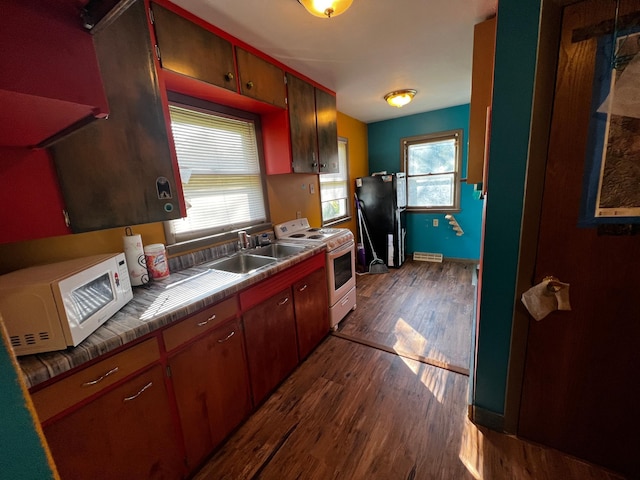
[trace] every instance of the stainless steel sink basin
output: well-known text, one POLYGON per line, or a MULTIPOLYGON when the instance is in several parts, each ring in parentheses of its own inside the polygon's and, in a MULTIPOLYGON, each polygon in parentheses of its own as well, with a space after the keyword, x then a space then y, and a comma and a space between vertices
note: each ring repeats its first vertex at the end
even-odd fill
POLYGON ((237 255, 220 260, 218 260, 208 265, 210 269, 242 274, 250 273, 268 265, 276 262, 276 258, 250 254, 239 254, 237 255))
POLYGON ((280 259, 286 257, 299 253, 305 249, 305 246, 300 246, 280 244, 273 244, 257 248, 251 252, 252 254, 280 259))

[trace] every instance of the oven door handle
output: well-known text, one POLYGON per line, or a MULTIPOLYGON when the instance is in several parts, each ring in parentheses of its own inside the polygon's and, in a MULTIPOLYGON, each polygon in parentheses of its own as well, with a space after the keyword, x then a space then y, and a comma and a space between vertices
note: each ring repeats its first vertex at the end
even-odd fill
POLYGON ((344 244, 337 248, 333 250, 327 251, 327 255, 331 258, 335 258, 345 253, 350 250, 353 250, 353 248, 355 244, 353 240, 350 240, 348 243, 344 244))

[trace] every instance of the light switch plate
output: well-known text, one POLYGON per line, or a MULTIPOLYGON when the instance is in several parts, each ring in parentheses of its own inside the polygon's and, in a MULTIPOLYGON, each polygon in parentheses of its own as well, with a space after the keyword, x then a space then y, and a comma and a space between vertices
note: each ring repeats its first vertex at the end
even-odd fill
POLYGON ((311 183, 309 185, 309 192, 310 194, 314 194, 315 192, 315 185, 311 183))

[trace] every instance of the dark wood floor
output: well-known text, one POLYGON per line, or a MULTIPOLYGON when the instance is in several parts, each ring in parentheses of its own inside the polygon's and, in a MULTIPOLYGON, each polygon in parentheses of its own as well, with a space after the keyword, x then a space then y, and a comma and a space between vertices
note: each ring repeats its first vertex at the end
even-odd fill
POLYGON ((408 260, 400 269, 390 269, 387 274, 361 275, 357 277, 357 309, 349 314, 340 324, 339 335, 349 339, 468 375, 469 371, 475 287, 472 283, 476 264, 472 263, 452 262, 435 263, 408 260))
MULTIPOLYGON (((544 448, 473 425, 466 416, 468 376, 331 334, 310 356, 228 440, 194 478, 198 480, 211 479, 315 480, 336 479, 352 480, 511 479, 523 480, 590 479, 613 479, 618 477, 553 450, 544 448)), ((393 294, 378 282, 400 282, 393 271, 388 274, 366 277, 359 292, 357 318, 378 316, 375 310, 366 315, 367 291, 370 299, 378 291, 392 297, 406 296, 401 292, 393 294)), ((415 301, 407 298, 404 307, 417 309, 415 301)), ((429 282, 437 283, 436 271, 431 271, 429 282)), ((449 271, 445 264, 440 273, 449 271)))

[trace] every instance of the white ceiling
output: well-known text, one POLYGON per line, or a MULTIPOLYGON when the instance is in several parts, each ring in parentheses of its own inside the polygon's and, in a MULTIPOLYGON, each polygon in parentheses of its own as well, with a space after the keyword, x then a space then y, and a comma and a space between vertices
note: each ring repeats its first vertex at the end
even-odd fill
POLYGON ((325 19, 312 16, 295 0, 172 0, 176 4, 330 89, 336 92, 338 110, 365 123, 409 115, 467 103, 470 99, 472 56, 473 26, 496 13, 497 0, 354 0, 349 10, 337 17, 325 19), (414 101, 401 109, 388 106, 382 98, 387 92, 410 87, 418 91, 414 101))

